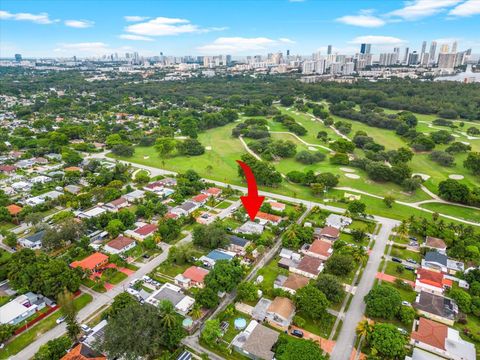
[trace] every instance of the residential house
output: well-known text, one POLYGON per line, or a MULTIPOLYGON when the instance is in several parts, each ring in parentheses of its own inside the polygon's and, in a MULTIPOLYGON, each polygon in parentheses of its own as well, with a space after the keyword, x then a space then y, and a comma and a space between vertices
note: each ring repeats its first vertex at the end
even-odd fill
POLYGON ((295 267, 289 267, 289 271, 309 278, 316 279, 323 269, 323 261, 318 258, 305 255, 295 267))
POLYGON ((137 227, 135 230, 126 230, 125 234, 137 240, 142 241, 146 239, 148 237, 154 235, 154 234, 158 228, 158 226, 154 224, 138 223, 137 224, 136 223, 137 227))
POLYGON ((247 221, 247 222, 243 224, 234 231, 235 233, 250 234, 262 234, 264 230, 264 226, 261 224, 256 223, 251 221, 247 221))
POLYGON ((463 340, 458 331, 443 324, 422 317, 418 320, 415 320, 414 325, 414 330, 411 334, 411 345, 453 360, 476 360, 476 354, 475 347, 473 344, 463 340))
POLYGON ((63 356, 60 360, 107 360, 107 357, 101 354, 84 343, 79 343, 70 350, 67 354, 63 356))
POLYGON ((98 270, 102 268, 106 265, 108 264, 108 256, 103 254, 99 252, 97 252, 79 261, 75 261, 70 264, 71 267, 74 268, 80 267, 84 270, 94 271, 98 270))
POLYGON ((231 344, 236 351, 249 358, 255 360, 273 360, 275 355, 273 351, 274 346, 278 340, 279 333, 261 324, 254 320, 252 320, 247 327, 234 338, 231 344))
POLYGON ((161 303, 160 302, 165 300, 170 301, 175 308, 176 312, 184 316, 192 309, 195 302, 195 300, 189 296, 187 296, 183 293, 181 288, 175 285, 169 283, 165 283, 161 288, 155 291, 147 298, 146 302, 152 305, 157 306, 161 303))
POLYGON ((18 181, 11 184, 11 188, 16 192, 18 193, 27 192, 31 190, 32 186, 33 185, 29 182, 23 181, 18 181))
POLYGON ((106 212, 107 212, 107 210, 99 206, 94 207, 86 211, 81 211, 77 213, 77 216, 80 218, 84 218, 88 219, 97 217, 106 212))
POLYGON ((103 205, 103 207, 109 211, 116 212, 125 207, 128 207, 129 205, 128 201, 123 197, 121 197, 117 199, 103 205))
POLYGON ((195 266, 191 266, 184 271, 183 274, 180 274, 175 277, 175 284, 180 286, 183 288, 188 289, 192 287, 196 287, 203 288, 204 284, 204 280, 205 276, 209 273, 209 271, 200 267, 195 266))
POLYGON ((45 229, 40 231, 33 234, 19 239, 18 242, 22 247, 29 248, 35 250, 41 249, 42 247, 42 242, 45 235, 45 229))
POLYGON ((282 217, 276 215, 270 214, 263 212, 259 211, 256 216, 255 219, 258 219, 260 224, 263 225, 271 224, 272 225, 277 225, 281 222, 282 218, 282 217))
POLYGON ((407 356, 406 355, 405 360, 445 360, 445 358, 435 355, 431 353, 415 347, 413 350, 412 356, 407 356))
POLYGON ((458 314, 458 307, 454 300, 443 296, 421 291, 417 296, 416 300, 413 306, 419 314, 424 316, 432 320, 451 326, 453 326, 458 314))
POLYGON ((425 256, 422 260, 422 267, 427 268, 431 270, 450 274, 454 275, 458 271, 464 271, 464 263, 460 262, 448 258, 448 256, 442 253, 435 251, 430 251, 425 254, 425 256))
POLYGON ((142 199, 145 197, 145 192, 141 190, 135 190, 131 192, 124 195, 123 196, 129 203, 133 203, 142 199))
POLYGON ((452 287, 452 280, 446 278, 444 274, 434 271, 427 269, 419 268, 421 269, 417 269, 417 277, 415 283, 415 291, 419 292, 423 291, 439 295, 442 295, 446 289, 452 287))
POLYGON ((246 252, 246 249, 251 242, 250 241, 240 237, 234 235, 230 235, 229 238, 230 243, 226 249, 230 251, 243 256, 246 252))
POLYGON ((200 215, 195 219, 197 223, 205 225, 207 225, 211 223, 215 220, 215 216, 206 211, 202 211, 200 215))
POLYGON ((300 252, 306 255, 313 257, 318 258, 325 261, 332 255, 333 251, 332 242, 325 240, 321 239, 317 239, 311 244, 304 244, 301 249, 300 252))
POLYGON ((197 203, 190 201, 186 201, 186 202, 179 206, 175 207, 170 210, 170 212, 179 216, 187 216, 200 207, 201 206, 197 203))
POLYGON ((105 328, 107 324, 107 320, 103 320, 93 327, 91 331, 88 335, 83 342, 85 344, 90 347, 94 347, 99 343, 97 342, 103 341, 105 328))
POLYGON ((326 239, 331 241, 335 241, 339 238, 340 234, 340 233, 339 229, 331 226, 326 226, 322 228, 316 228, 314 229, 314 233, 313 235, 315 239, 326 239))
POLYGON ((441 239, 429 236, 427 236, 425 242, 424 247, 435 250, 441 253, 446 254, 447 247, 445 242, 441 239))
POLYGON ((310 279, 301 275, 296 274, 292 273, 287 276, 282 275, 278 275, 274 282, 273 287, 276 289, 281 289, 295 296, 296 291, 301 288, 305 287, 309 283, 310 279))
POLYGON ((137 245, 136 244, 135 240, 131 239, 131 238, 121 235, 119 236, 113 240, 109 241, 104 247, 104 251, 105 251, 110 254, 118 254, 123 253, 135 247, 137 245))
POLYGON ((281 212, 285 211, 286 207, 286 205, 282 203, 277 202, 272 200, 268 201, 267 202, 270 206, 273 211, 281 212))
POLYGON ((201 193, 201 194, 194 196, 191 200, 196 203, 200 205, 200 206, 204 205, 207 201, 209 197, 208 195, 201 193))
POLYGON ((56 199, 62 195, 64 193, 54 190, 48 192, 25 200, 25 203, 31 206, 36 206, 41 204, 47 201, 48 200, 52 200, 56 199))
POLYGON ((64 171, 67 172, 83 172, 83 169, 79 167, 75 166, 72 166, 64 168, 64 171))
POLYGON ((326 218, 325 222, 325 226, 333 227, 339 229, 339 230, 349 226, 352 222, 352 219, 348 217, 340 215, 335 214, 331 214, 326 218))
POLYGON ((295 314, 295 307, 293 303, 289 298, 283 297, 276 297, 271 303, 267 309, 266 315, 266 319, 270 322, 272 322, 283 328, 288 328, 292 321, 295 314))
POLYGON ((17 169, 18 168, 14 165, 0 165, 0 172, 7 174, 14 173, 17 169))
POLYGON ((0 307, 0 324, 6 324, 15 325, 23 321, 33 315, 37 311, 39 310, 39 306, 32 303, 27 294, 19 296, 0 307))
POLYGON ((221 195, 222 191, 221 189, 214 187, 212 187, 202 191, 202 193, 208 195, 206 196, 211 196, 215 198, 216 198, 221 195))
POLYGON ((213 267, 217 261, 221 260, 225 260, 229 261, 234 258, 236 254, 232 252, 227 251, 225 250, 217 249, 212 251, 208 254, 207 255, 201 256, 199 260, 203 262, 204 266, 209 267, 213 267))
POLYGON ((43 175, 38 175, 40 176, 36 176, 30 179, 30 182, 33 184, 44 184, 52 181, 53 179, 47 176, 43 175))
POLYGON ((64 187, 64 191, 65 191, 72 194, 76 195, 80 193, 82 188, 81 186, 70 184, 71 185, 67 185, 64 187))

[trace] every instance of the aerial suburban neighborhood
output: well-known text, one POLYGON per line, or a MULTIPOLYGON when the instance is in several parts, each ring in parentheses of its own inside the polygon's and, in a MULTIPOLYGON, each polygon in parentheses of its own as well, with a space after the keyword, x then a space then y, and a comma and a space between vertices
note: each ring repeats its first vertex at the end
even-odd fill
POLYGON ((274 0, 257 2, 225 1, 99 2, 75 0, 70 2, 4 0, 0 6, 0 359, 29 360, 205 360, 368 360, 480 360, 480 46, 478 42, 479 0, 385 2, 274 0), (388 27, 400 37, 380 35, 388 27))

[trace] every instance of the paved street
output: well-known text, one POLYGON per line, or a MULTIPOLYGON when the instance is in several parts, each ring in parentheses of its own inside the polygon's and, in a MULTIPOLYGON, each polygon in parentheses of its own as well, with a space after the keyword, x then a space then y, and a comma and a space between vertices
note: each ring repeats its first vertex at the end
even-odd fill
POLYGON ((355 294, 350 305, 348 310, 345 314, 344 318, 345 320, 342 327, 333 352, 331 358, 337 360, 349 360, 351 355, 356 337, 356 327, 358 323, 362 319, 365 309, 365 305, 363 300, 374 284, 376 273, 381 261, 392 230, 399 222, 393 220, 382 218, 381 222, 382 226, 379 233, 376 238, 374 246, 370 254, 368 262, 365 268, 355 294))

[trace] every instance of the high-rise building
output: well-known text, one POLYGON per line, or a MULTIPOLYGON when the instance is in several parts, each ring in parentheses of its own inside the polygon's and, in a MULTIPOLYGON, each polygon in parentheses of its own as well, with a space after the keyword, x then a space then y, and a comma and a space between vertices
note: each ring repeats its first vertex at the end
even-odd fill
POLYGON ((352 62, 346 62, 342 67, 342 73, 345 75, 349 75, 353 73, 354 73, 354 63, 352 62))
POLYGON ((302 73, 305 74, 313 74, 315 71, 315 61, 304 61, 302 67, 302 73))
POLYGON ((19 62, 22 61, 22 55, 20 54, 15 54, 14 57, 15 57, 15 61, 19 62))
POLYGON ((421 54, 424 54, 426 52, 426 48, 427 42, 425 41, 422 42, 421 54))
POLYGON ((458 44, 457 41, 454 41, 452 45, 452 49, 451 51, 452 53, 456 53, 457 52, 457 48, 458 44))
POLYGON ((406 47, 405 50, 404 59, 403 57, 403 62, 404 64, 408 64, 409 52, 409 47, 406 47))
POLYGON ((449 45, 447 44, 442 44, 442 45, 440 49, 440 53, 449 53, 449 45))
POLYGON ((418 64, 420 59, 419 58, 419 54, 415 51, 413 51, 413 52, 409 54, 408 59, 407 65, 416 65, 418 64))
POLYGON ((331 55, 332 53, 332 45, 328 45, 327 50, 327 55, 331 55))
POLYGON ((330 64, 330 73, 333 74, 337 74, 342 73, 342 63, 337 62, 333 62, 335 63, 330 64))
POLYGON ((435 60, 436 50, 437 42, 432 40, 429 53, 429 61, 430 63, 434 63, 436 62, 435 60))
POLYGON ((379 63, 380 66, 390 66, 396 64, 398 60, 398 54, 394 52, 395 53, 382 53, 380 54, 379 63))
POLYGON ((440 52, 438 59, 438 68, 445 69, 453 69, 455 65, 456 55, 455 53, 448 53, 440 52))
POLYGON ((290 50, 287 49, 286 54, 287 57, 290 56, 290 50))
POLYGON ((362 54, 370 54, 371 48, 371 44, 362 43, 361 45, 360 52, 362 54))
POLYGON ((319 74, 323 74, 325 73, 326 63, 325 59, 320 59, 315 62, 315 73, 319 74))

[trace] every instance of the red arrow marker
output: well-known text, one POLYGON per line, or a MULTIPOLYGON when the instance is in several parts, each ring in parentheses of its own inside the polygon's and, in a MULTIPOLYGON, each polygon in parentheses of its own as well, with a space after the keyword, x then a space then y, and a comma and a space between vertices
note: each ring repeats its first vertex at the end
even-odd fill
POLYGON ((258 190, 255 177, 251 169, 248 165, 238 159, 237 162, 243 170, 246 178, 248 189, 248 196, 241 196, 241 200, 251 220, 254 221, 255 218, 265 198, 265 197, 258 195, 258 190))

